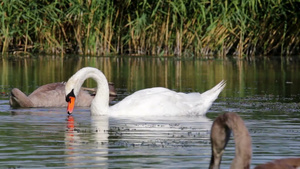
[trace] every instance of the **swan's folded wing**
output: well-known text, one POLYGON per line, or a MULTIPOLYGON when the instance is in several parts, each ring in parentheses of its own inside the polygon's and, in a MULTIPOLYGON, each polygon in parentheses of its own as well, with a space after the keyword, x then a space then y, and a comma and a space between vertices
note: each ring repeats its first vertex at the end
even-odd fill
POLYGON ((129 96, 123 99, 122 101, 111 107, 112 113, 111 115, 123 115, 148 116, 173 116, 188 115, 195 105, 199 104, 199 100, 200 94, 198 93, 192 94, 178 93, 168 89, 164 88, 156 87, 158 88, 153 88, 141 90, 136 92, 129 96))
POLYGON ((64 84, 62 83, 52 83, 48 84, 41 86, 28 96, 35 105, 35 107, 66 107, 67 103, 66 105, 65 99, 64 84))
POLYGON ((64 91, 64 85, 65 87, 64 83, 58 82, 56 83, 52 83, 44 85, 41 86, 31 93, 28 97, 35 97, 35 95, 39 95, 40 93, 44 93, 50 91, 60 90, 64 91))

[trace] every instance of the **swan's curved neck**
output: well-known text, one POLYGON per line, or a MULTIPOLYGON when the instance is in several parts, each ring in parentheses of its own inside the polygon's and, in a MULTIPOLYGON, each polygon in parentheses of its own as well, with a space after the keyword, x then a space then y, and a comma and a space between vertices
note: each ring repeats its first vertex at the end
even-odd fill
POLYGON ((209 168, 212 169, 219 169, 222 157, 222 155, 230 137, 231 131, 233 131, 235 143, 235 157, 231 165, 231 169, 250 169, 250 164, 252 153, 251 142, 251 138, 247 129, 243 121, 237 114, 233 113, 226 113, 219 116, 214 122, 212 126, 211 133, 211 139, 212 153, 211 160, 209 168))
POLYGON ((108 113, 109 105, 109 91, 108 82, 104 74, 99 70, 95 68, 87 67, 88 68, 83 68, 80 70, 70 78, 68 82, 70 81, 74 83, 75 83, 74 89, 76 94, 76 91, 78 95, 80 88, 85 80, 89 78, 91 78, 95 80, 97 84, 97 91, 95 96, 91 104, 91 111, 92 115, 105 115, 108 113))

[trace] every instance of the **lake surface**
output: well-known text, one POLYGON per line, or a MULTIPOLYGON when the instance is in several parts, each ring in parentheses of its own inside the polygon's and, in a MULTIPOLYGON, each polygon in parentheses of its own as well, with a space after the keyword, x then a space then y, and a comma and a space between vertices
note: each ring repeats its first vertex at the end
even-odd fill
MULTIPOLYGON (((211 152, 209 136, 212 122, 220 114, 227 112, 236 112, 243 118, 252 138, 253 154, 251 167, 275 159, 300 155, 300 103, 300 64, 291 62, 264 61, 258 62, 207 60, 182 60, 166 58, 124 57, 79 58, 38 57, 34 59, 1 59, 0 64, 0 167, 5 168, 145 168, 208 168, 211 152), (68 80, 71 75, 84 66, 96 67, 104 72, 110 82, 114 82, 118 95, 114 103, 118 102, 131 93, 144 88, 160 86, 183 92, 202 92, 211 88, 223 79, 227 80, 227 85, 206 115, 202 117, 144 117, 134 118, 90 117, 89 108, 77 108, 72 116, 68 116, 65 108, 45 108, 11 109, 8 102, 10 89, 16 87, 28 94, 43 84, 68 80)), ((231 140, 226 149, 221 168, 229 168, 234 155, 234 141, 231 140)), ((88 87, 95 87, 95 82, 89 79, 84 85, 88 87)))

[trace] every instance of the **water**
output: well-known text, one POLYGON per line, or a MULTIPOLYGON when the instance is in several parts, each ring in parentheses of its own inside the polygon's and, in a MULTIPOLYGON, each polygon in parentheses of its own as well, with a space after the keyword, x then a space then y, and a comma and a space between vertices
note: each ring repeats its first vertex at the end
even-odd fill
MULTIPOLYGON (((224 61, 183 60, 151 58, 70 58, 64 59, 47 57, 34 59, 12 60, 2 60, 0 65, 1 83, 0 90, 2 94, 0 98, 0 168, 143 168, 208 168, 211 153, 209 137, 212 122, 219 114, 230 111, 238 112, 244 120, 252 137, 253 155, 251 167, 278 158, 299 156, 300 152, 299 144, 300 122, 299 88, 300 80, 298 63, 283 63, 268 61, 261 63, 255 63, 224 61), (223 79, 227 79, 227 86, 205 117, 150 117, 132 118, 90 117, 89 108, 77 108, 72 116, 67 116, 65 108, 45 108, 13 109, 9 107, 7 94, 13 87, 17 87, 28 94, 41 85, 52 82, 65 81, 82 66, 92 66, 103 70, 109 81, 114 82, 119 95, 114 103, 137 90, 148 87, 161 86, 170 88, 177 91, 188 92, 195 91, 202 92, 212 87, 223 79)), ((224 154, 221 168, 229 168, 231 162, 234 157, 234 143, 231 139, 224 154)), ((90 79, 84 84, 89 87, 94 87, 95 83, 90 79)))

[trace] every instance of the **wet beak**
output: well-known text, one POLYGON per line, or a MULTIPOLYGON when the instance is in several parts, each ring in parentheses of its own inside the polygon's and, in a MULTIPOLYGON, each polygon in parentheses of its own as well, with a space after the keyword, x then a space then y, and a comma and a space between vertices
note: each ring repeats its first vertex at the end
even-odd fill
POLYGON ((67 112, 68 114, 72 114, 73 110, 74 110, 75 102, 75 97, 71 96, 69 96, 68 103, 67 112))

